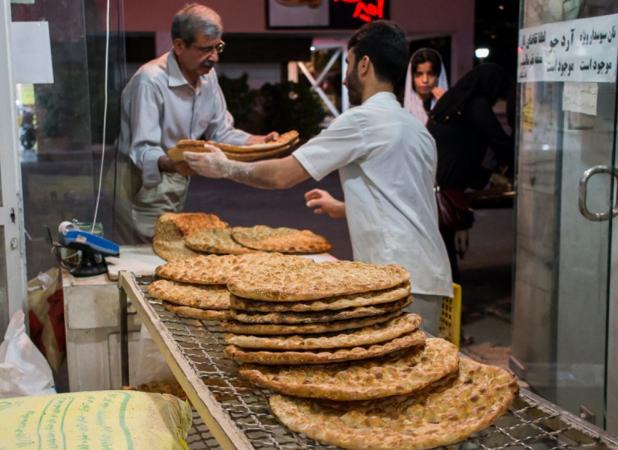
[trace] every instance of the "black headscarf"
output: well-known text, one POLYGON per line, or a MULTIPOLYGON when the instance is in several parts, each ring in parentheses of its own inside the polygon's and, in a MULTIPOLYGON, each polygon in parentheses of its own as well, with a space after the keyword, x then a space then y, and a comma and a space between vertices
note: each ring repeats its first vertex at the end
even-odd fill
POLYGON ((443 122, 449 120, 462 112, 470 100, 474 98, 483 98, 487 100, 490 105, 494 105, 499 98, 507 98, 509 90, 512 86, 508 73, 499 65, 491 63, 485 63, 474 68, 465 75, 452 87, 444 94, 436 104, 430 116, 431 119, 437 122, 443 122))

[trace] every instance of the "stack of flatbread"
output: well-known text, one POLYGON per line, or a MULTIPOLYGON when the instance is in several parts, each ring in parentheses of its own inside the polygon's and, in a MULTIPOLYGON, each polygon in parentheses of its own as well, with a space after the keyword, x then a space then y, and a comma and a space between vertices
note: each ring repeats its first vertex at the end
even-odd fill
POLYGON ((211 229, 224 229, 230 226, 214 214, 198 212, 180 213, 170 213, 161 214, 155 223, 155 233, 153 239, 153 249, 155 254, 168 261, 193 257, 200 254, 185 246, 185 238, 190 236, 202 230, 211 229))
POLYGON ((287 257, 274 253, 252 253, 245 255, 203 255, 171 261, 157 268, 155 274, 159 279, 148 285, 148 293, 151 297, 162 300, 165 309, 180 315, 197 319, 210 320, 229 319, 230 295, 225 285, 232 275, 249 267, 257 265, 297 264, 306 262, 304 258, 291 256, 287 257))
POLYGON ((240 161, 253 161, 282 156, 296 145, 299 140, 299 133, 294 130, 281 134, 277 140, 265 143, 238 146, 214 141, 210 141, 186 139, 179 140, 174 148, 168 149, 167 155, 174 161, 179 162, 184 161, 184 152, 203 152, 207 151, 205 144, 213 145, 221 149, 229 159, 240 161))
POLYGON ((246 266, 228 280, 231 318, 220 325, 226 332, 226 355, 241 363, 240 374, 259 386, 279 392, 269 400, 274 414, 288 427, 323 442, 347 448, 371 449, 428 448, 455 443, 488 426, 508 408, 517 393, 517 383, 510 373, 500 368, 482 365, 459 355, 456 347, 443 339, 427 338, 419 328, 422 319, 417 315, 401 312, 411 302, 409 274, 398 265, 376 265, 345 261, 320 263, 304 260, 287 264, 246 266))
POLYGON ((199 213, 165 213, 156 221, 153 245, 155 253, 168 261, 192 257, 202 254, 244 254, 254 252, 274 252, 296 254, 311 254, 328 252, 332 247, 327 239, 309 230, 301 230, 283 227, 275 228, 262 225, 251 227, 230 227, 213 214, 199 213))
MULTIPOLYGON (((304 260, 298 263, 275 266, 264 265, 251 267, 239 272, 229 280, 231 320, 224 322, 221 328, 234 334, 228 335, 226 353, 237 361, 268 366, 313 365, 360 361, 424 345, 426 336, 419 330, 420 316, 402 313, 402 309, 411 303, 409 275, 402 267, 395 265, 376 265, 346 261, 316 263, 311 260, 304 260)), ((255 376, 249 377, 266 386, 265 379, 255 376)), ((241 371, 244 375, 256 374, 245 367, 241 371)))

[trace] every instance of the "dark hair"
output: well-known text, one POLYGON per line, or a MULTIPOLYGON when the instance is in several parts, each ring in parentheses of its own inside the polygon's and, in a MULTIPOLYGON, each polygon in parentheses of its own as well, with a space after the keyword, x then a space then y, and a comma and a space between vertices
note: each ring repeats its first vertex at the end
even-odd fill
POLYGON ((172 40, 179 38, 187 45, 191 45, 194 42, 197 31, 201 31, 210 38, 217 39, 221 37, 222 33, 222 22, 219 15, 212 9, 200 4, 192 3, 185 6, 175 14, 172 23, 171 32, 172 40))
POLYGON ((442 66, 442 61, 438 52, 432 49, 428 48, 423 48, 418 50, 412 55, 411 62, 411 66, 412 76, 416 71, 418 65, 428 62, 431 62, 432 70, 437 78, 440 75, 442 66))
POLYGON ((408 44, 401 28, 393 22, 380 20, 369 23, 363 26, 353 34, 348 43, 348 48, 353 50, 357 62, 364 56, 368 56, 374 67, 376 75, 380 81, 391 82, 396 90, 403 85, 406 73, 408 57, 408 44))

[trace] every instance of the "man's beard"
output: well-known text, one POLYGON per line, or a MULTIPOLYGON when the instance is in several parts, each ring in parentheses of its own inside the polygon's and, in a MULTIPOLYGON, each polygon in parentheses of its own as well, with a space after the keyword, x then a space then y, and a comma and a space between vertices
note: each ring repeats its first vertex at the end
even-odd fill
POLYGON ((362 88, 358 73, 356 66, 348 76, 346 85, 348 90, 348 97, 350 105, 355 106, 359 106, 362 102, 362 88))

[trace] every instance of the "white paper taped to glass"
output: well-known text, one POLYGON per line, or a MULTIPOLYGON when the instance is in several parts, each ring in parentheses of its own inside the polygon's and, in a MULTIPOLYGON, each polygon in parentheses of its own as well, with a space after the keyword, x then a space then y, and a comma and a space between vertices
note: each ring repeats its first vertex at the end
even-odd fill
POLYGON ((540 26, 522 29, 519 33, 518 64, 518 82, 566 81, 577 82, 616 82, 616 68, 618 56, 618 14, 546 24, 540 26))

